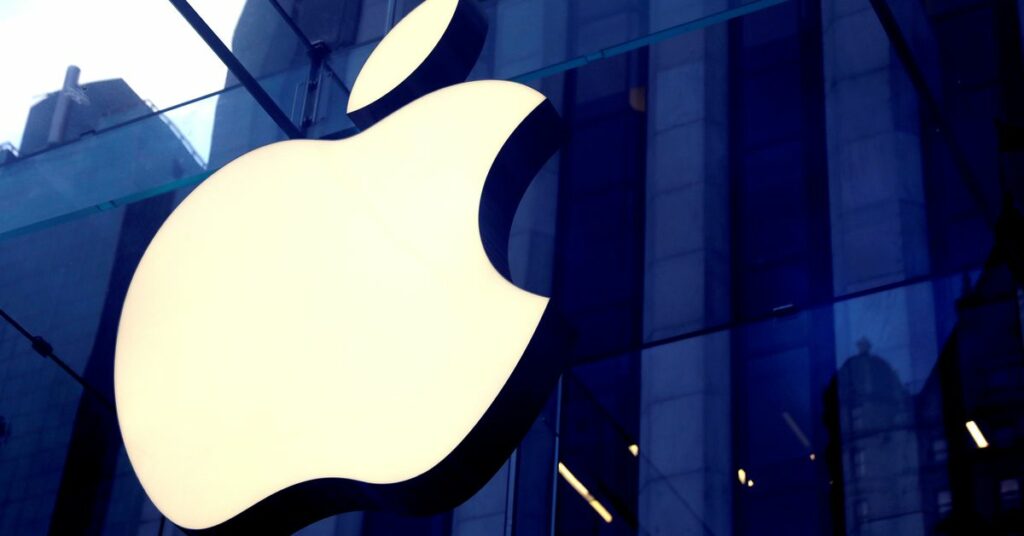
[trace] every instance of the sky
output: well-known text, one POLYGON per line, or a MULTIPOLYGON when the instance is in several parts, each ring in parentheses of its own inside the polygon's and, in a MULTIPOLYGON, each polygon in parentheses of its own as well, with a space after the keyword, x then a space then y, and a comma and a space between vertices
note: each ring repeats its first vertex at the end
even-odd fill
MULTIPOLYGON (((68 65, 77 65, 81 70, 80 83, 122 77, 139 95, 161 109, 223 88, 227 69, 167 0, 0 0, 0 143, 8 141, 18 148, 29 109, 48 93, 60 89, 68 65)), ((208 155, 215 101, 205 102, 169 116, 204 158, 208 155)), ((192 0, 192 4, 223 41, 229 43, 245 0, 192 0)))

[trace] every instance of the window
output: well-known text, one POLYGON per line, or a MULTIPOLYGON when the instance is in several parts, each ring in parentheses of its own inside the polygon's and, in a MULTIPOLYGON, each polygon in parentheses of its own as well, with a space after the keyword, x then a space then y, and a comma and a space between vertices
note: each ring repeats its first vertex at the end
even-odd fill
POLYGON ((1020 484, 1018 479, 1005 479, 999 482, 999 495, 1001 508, 1004 510, 1011 510, 1020 508, 1021 503, 1020 484))
POLYGON ((950 513, 952 509, 952 499, 951 492, 947 490, 943 490, 937 493, 937 506, 940 516, 944 516, 950 513))
POLYGON ((854 474, 859 477, 862 477, 866 475, 866 455, 864 451, 860 450, 855 450, 853 456, 854 474))
POLYGON ((947 447, 947 442, 943 439, 937 439, 932 442, 932 457, 935 462, 942 462, 946 461, 948 456, 947 447))

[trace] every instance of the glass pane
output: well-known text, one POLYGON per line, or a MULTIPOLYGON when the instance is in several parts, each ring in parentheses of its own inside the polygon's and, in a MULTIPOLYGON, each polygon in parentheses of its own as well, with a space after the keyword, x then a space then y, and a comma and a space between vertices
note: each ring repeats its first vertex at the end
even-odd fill
MULTIPOLYGON (((582 333, 582 355, 608 355, 644 341, 651 343, 693 330, 800 310, 843 296, 918 278, 981 266, 992 245, 985 210, 998 205, 997 199, 979 202, 971 195, 976 177, 964 177, 950 161, 950 140, 928 127, 905 127, 919 112, 918 99, 899 62, 885 60, 899 84, 891 86, 882 79, 857 79, 855 98, 838 83, 826 91, 806 83, 808 77, 839 76, 820 70, 821 53, 797 45, 821 27, 790 2, 738 19, 530 82, 559 106, 572 131, 569 144, 540 172, 517 217, 511 242, 513 274, 521 285, 546 292, 556 287, 582 333), (889 121, 865 122, 856 107, 865 97, 890 103, 889 121), (877 232, 895 238, 889 242, 872 241, 877 232), (732 65, 739 78, 726 77, 726 65, 732 65), (737 297, 729 304, 720 299, 732 291, 737 297)), ((239 96, 219 102, 211 119, 208 103, 190 105, 164 115, 188 117, 196 108, 208 123, 216 118, 208 160, 211 169, 280 135, 261 110, 237 89, 239 96)), ((93 186, 79 199, 62 189, 58 204, 39 198, 46 210, 22 202, 7 231, 134 196, 174 185, 155 173, 144 182, 109 179, 110 190, 93 186)), ((335 93, 322 98, 314 131, 327 135, 353 133, 335 93)), ((289 71, 264 77, 262 82, 270 91, 287 91, 296 75, 289 71)), ((45 181, 10 181, 9 187, 47 188, 45 181)), ((32 169, 26 159, 7 170, 32 169)), ((69 164, 54 161, 52 175, 69 164)), ((186 173, 190 185, 204 176, 186 173)))
POLYGON ((27 235, 6 238, 0 244, 0 298, 4 310, 34 334, 43 336, 70 368, 78 372, 99 394, 87 393, 55 364, 33 352, 31 344, 5 323, 0 331, 0 373, 4 378, 0 392, 0 412, 6 423, 0 450, 4 507, 0 509, 0 531, 10 534, 69 533, 98 532, 102 509, 95 508, 95 497, 107 496, 91 477, 95 469, 112 470, 119 446, 115 416, 109 403, 113 400, 112 355, 120 306, 134 267, 156 229, 177 200, 172 194, 91 215, 68 224, 51 226, 27 235), (58 500, 59 489, 69 490, 63 498, 58 500), (99 459, 90 458, 87 453, 102 453, 99 459))
POLYGON ((242 88, 236 88, 163 114, 152 115, 85 137, 74 143, 58 147, 34 156, 30 155, 0 166, 0 236, 60 222, 94 211, 100 211, 169 190, 193 186, 208 175, 208 169, 216 168, 253 147, 282 139, 283 135, 242 88), (192 139, 205 143, 198 148, 190 142, 185 132, 192 133, 192 139))
MULTIPOLYGON (((910 56, 941 63, 941 114, 928 110, 935 70, 925 64, 922 85, 867 0, 746 4, 500 0, 481 3, 493 25, 476 77, 522 77, 552 100, 570 129, 567 144, 539 173, 517 214, 509 246, 513 279, 524 288, 550 294, 579 334, 573 366, 515 454, 476 496, 452 511, 421 519, 381 512, 338 515, 304 530, 304 536, 402 534, 857 534, 1010 533, 1019 526, 1024 375, 1024 272, 1018 261, 1022 225, 1003 204, 1000 172, 1014 193, 1018 156, 999 153, 992 117, 1012 112, 1005 80, 1019 68, 1005 43, 1019 46, 1020 34, 992 23, 1019 18, 1011 8, 929 6, 929 17, 894 5, 896 24, 910 34, 910 56), (651 33, 660 28, 687 30, 674 35, 651 33)), ((82 137, 80 141, 0 165, 0 306, 53 343, 60 355, 102 389, 109 389, 113 339, 124 290, 145 243, 190 187, 233 157, 284 136, 242 89, 233 88, 216 97, 82 137)), ((66 375, 31 352, 26 340, 0 326, 0 533, 85 532, 177 534, 143 497, 111 423, 66 375)), ((367 1, 324 8, 315 2, 288 3, 286 11, 308 35, 338 36, 329 60, 341 80, 350 83, 377 37, 416 2, 367 1)), ((310 135, 342 138, 355 132, 344 117, 344 83, 317 100, 310 135)), ((302 61, 261 71, 260 82, 294 114, 296 84, 310 72, 302 61)))
MULTIPOLYGON (((582 0, 500 0, 479 3, 490 23, 483 57, 472 77, 526 80, 540 78, 688 32, 721 23, 732 18, 772 6, 784 0, 766 0, 746 1, 728 0, 681 3, 673 0, 643 2, 636 0, 616 0, 597 2, 582 0)), ((357 16, 350 17, 356 27, 354 44, 347 46, 332 47, 331 64, 349 88, 372 47, 392 20, 396 21, 420 4, 420 0, 363 0, 346 4, 362 4, 357 16)))
MULTIPOLYGON (((981 521, 960 519, 954 512, 992 507, 988 499, 976 494, 980 489, 1006 489, 1008 508, 987 518, 998 527, 1010 522, 1019 501, 1012 483, 980 474, 989 469, 997 475, 1013 474, 998 459, 1020 438, 1019 416, 1011 412, 1024 378, 1020 373, 1024 350, 1015 324, 1021 312, 1006 265, 999 265, 965 277, 946 277, 847 300, 788 316, 690 336, 674 342, 576 367, 565 375, 566 388, 562 444, 566 454, 594 460, 592 480, 622 483, 605 487, 606 497, 621 491, 626 499, 609 499, 622 512, 636 500, 639 528, 655 533, 765 534, 765 526, 788 534, 855 533, 870 529, 905 535, 954 531, 981 521), (649 467, 629 476, 630 466, 614 455, 632 442, 649 467), (600 418, 575 413, 574 405, 591 408, 600 418), (664 494, 681 499, 684 507, 667 503, 664 494), (926 325, 909 325, 908 319, 927 319, 926 325), (958 474, 977 475, 972 479, 958 481, 958 474), (975 421, 978 436, 966 424, 975 421)), ((560 525, 590 532, 594 525, 591 511, 560 509, 560 525)))

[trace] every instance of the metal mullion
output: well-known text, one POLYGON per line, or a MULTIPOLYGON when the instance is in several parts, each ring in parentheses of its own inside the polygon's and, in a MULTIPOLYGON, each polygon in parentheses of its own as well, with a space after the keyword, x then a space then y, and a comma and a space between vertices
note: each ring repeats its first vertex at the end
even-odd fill
POLYGON ((316 46, 302 30, 295 21, 280 4, 278 0, 268 0, 280 17, 302 43, 308 53, 315 63, 320 62, 319 68, 326 70, 329 74, 347 94, 350 94, 350 90, 330 65, 327 60, 330 50, 325 54, 317 50, 316 46))

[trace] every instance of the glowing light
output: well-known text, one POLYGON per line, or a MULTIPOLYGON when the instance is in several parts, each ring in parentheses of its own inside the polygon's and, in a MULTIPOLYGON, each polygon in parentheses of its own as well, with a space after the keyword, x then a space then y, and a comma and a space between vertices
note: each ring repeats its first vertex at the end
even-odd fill
POLYGON ((598 501, 592 496, 588 490, 562 462, 558 462, 558 472, 566 481, 597 513, 606 523, 611 523, 613 518, 610 512, 598 501))
POLYGON ((351 89, 347 107, 348 112, 356 111, 369 105, 395 88, 421 65, 441 39, 455 12, 459 0, 432 0, 423 3, 403 18, 375 48, 366 61, 351 89))
POLYGON ((745 484, 747 481, 747 475, 744 469, 740 468, 737 472, 738 479, 741 484, 745 484))
MULTIPOLYGON (((222 523, 282 489, 318 478, 345 478, 373 484, 399 483, 422 475, 448 456, 476 425, 506 383, 532 338, 550 300, 515 287, 493 268, 481 242, 479 214, 484 183, 496 158, 515 130, 545 99, 537 90, 507 81, 478 81, 440 89, 411 102, 355 136, 339 141, 292 140, 261 147, 227 164, 194 190, 163 224, 138 265, 123 306, 115 356, 114 379, 119 424, 130 461, 147 494, 162 513, 185 529, 204 529, 222 523)), ((353 87, 349 111, 373 103, 407 78, 434 49, 451 21, 459 0, 426 0, 393 29, 368 58, 353 87)), ((590 504, 609 523, 612 516, 595 500, 590 504)))
POLYGON ((988 447, 989 443, 975 421, 971 420, 966 423, 966 427, 979 449, 983 449, 988 447))
POLYGON ((755 480, 751 479, 747 481, 747 486, 751 488, 754 486, 754 481, 755 480))
POLYGON ((527 86, 501 81, 478 81, 442 89, 417 100, 358 135, 341 141, 294 140, 268 145, 231 162, 198 187, 165 222, 139 264, 124 304, 115 358, 115 388, 119 420, 129 458, 150 499, 176 524, 192 529, 207 528, 228 519, 280 489, 315 478, 342 477, 373 483, 399 482, 423 474, 448 455, 473 428, 505 384, 532 337, 549 300, 514 287, 493 268, 480 241, 478 214, 483 184, 496 155, 517 126, 545 97, 527 86))
POLYGON ((637 444, 632 444, 628 446, 629 453, 630 452, 634 457, 638 457, 639 452, 639 448, 637 444))
POLYGON ((810 453, 809 458, 811 461, 815 461, 816 457, 815 453, 810 453))

